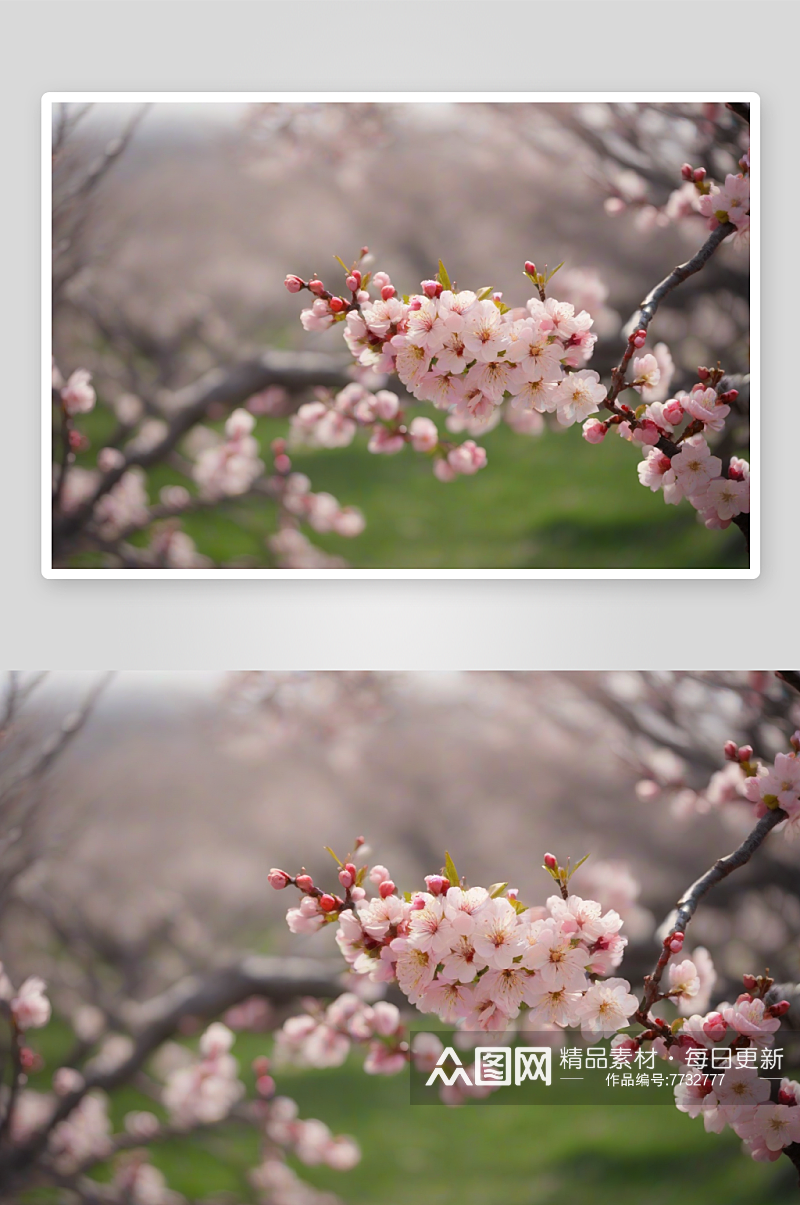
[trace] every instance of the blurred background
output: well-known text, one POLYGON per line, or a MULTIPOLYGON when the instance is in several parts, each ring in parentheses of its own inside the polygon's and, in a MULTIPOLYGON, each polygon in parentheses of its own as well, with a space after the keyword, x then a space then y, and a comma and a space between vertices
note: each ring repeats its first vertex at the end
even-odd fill
MULTIPOLYGON (((462 288, 493 284, 513 306, 529 296, 522 261, 564 266, 550 288, 555 296, 591 310, 600 339, 590 366, 606 377, 619 358, 623 327, 649 289, 697 249, 708 232, 681 187, 680 165, 687 160, 723 180, 747 146, 746 127, 722 105, 654 104, 155 104, 147 107, 104 103, 56 112, 54 176, 54 353, 64 377, 79 366, 92 370, 101 404, 78 424, 88 439, 77 464, 93 468, 99 448, 154 440, 175 396, 213 368, 226 370, 269 349, 327 352, 338 370, 347 362, 339 330, 305 335, 299 323, 300 303, 281 284, 287 272, 338 280, 334 254, 350 262, 364 243, 404 291, 412 291, 443 262, 462 288)), ((707 532, 688 506, 670 507, 637 482, 638 453, 617 439, 593 449, 575 428, 522 435, 503 422, 483 437, 490 466, 476 477, 443 487, 420 456, 368 456, 363 437, 347 449, 298 451, 292 460, 321 489, 366 512, 367 531, 347 544, 334 535, 313 536, 320 549, 357 567, 723 567, 747 564, 739 530, 707 532)), ((741 399, 721 454, 746 450, 748 439, 749 258, 747 249, 725 245, 698 276, 671 294, 652 327, 653 341, 667 343, 676 366, 670 393, 692 385, 697 364, 717 364, 736 377, 741 399)), ((274 565, 266 542, 275 529, 275 506, 256 494, 187 515, 182 523, 201 556, 220 567, 274 565)), ((287 429, 287 416, 311 395, 305 382, 265 386, 251 402, 262 450, 287 429)), ((180 456, 148 469, 147 489, 152 504, 166 485, 194 486, 186 470, 187 445, 180 456)), ((101 567, 110 563, 101 549, 78 543, 60 549, 57 563, 101 567)), ((207 427, 219 432, 229 408, 219 402, 206 413, 207 427)), ((130 542, 144 548, 152 533, 141 530, 130 542)))
MULTIPOLYGON (((7 681, 0 766, 0 953, 14 982, 32 972, 46 977, 59 1019, 34 1037, 50 1073, 87 1005, 113 1020, 192 973, 207 973, 252 952, 327 960, 336 953, 331 931, 293 938, 283 920, 288 898, 269 889, 265 875, 274 864, 295 873, 303 863, 320 883, 335 882, 326 844, 343 853, 360 833, 402 889, 422 887, 422 875, 440 870, 446 847, 470 884, 510 881, 528 903, 544 902, 552 884, 540 866, 545 849, 564 859, 590 855, 571 887, 622 912, 629 943, 620 972, 637 988, 655 960, 657 929, 681 892, 752 826, 752 809, 729 787, 721 746, 729 736, 772 759, 800 722, 796 696, 772 674, 412 673, 121 674, 115 676, 18 674, 7 681)), ((364 1161, 350 1173, 303 1169, 313 1183, 363 1205, 408 1205, 422 1194, 434 1203, 503 1199, 513 1205, 551 1205, 587 1191, 596 1202, 757 1202, 793 1200, 793 1168, 748 1161, 732 1132, 715 1136, 673 1109, 410 1108, 404 1078, 365 1077, 356 1060, 336 1070, 280 1072, 301 1110, 359 1138, 364 1161)), ((769 970, 780 983, 800 980, 800 880, 797 850, 778 835, 700 906, 686 949, 706 945, 720 974, 713 1001, 734 997, 742 972, 769 970)), ((245 1171, 257 1161, 256 1138, 224 1129, 159 1145, 152 1154, 174 1188, 192 1198, 229 1205, 253 1199, 245 1171)), ((236 1052, 244 1064, 269 1047, 269 1031, 286 1010, 272 1004, 251 1023, 239 1016, 236 1052)), ((127 1087, 114 1094, 115 1116, 140 1105, 127 1087)))

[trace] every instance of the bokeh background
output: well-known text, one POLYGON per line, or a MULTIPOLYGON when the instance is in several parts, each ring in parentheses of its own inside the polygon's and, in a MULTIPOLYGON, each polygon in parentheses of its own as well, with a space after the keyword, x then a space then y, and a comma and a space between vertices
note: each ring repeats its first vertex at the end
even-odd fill
MULTIPOLYGON (((57 164, 54 186, 54 351, 63 374, 83 365, 93 371, 101 405, 78 424, 92 442, 77 462, 92 467, 100 446, 149 437, 141 428, 163 417, 172 396, 213 368, 230 366, 267 348, 343 352, 340 331, 305 335, 299 323, 300 302, 281 285, 287 271, 336 279, 335 253, 350 262, 364 243, 405 292, 433 273, 440 257, 462 287, 494 284, 512 305, 528 297, 522 261, 565 265, 551 286, 554 295, 591 308, 600 337, 591 365, 605 377, 620 355, 622 329, 647 291, 704 241, 704 221, 670 202, 684 161, 703 163, 718 180, 735 167, 747 138, 724 105, 589 104, 335 104, 331 105, 157 104, 147 107, 103 103, 79 112, 57 164), (113 165, 88 189, 79 185, 112 143, 113 165), (136 430, 120 432, 119 417, 131 413, 131 397, 139 400, 136 430)), ((618 439, 591 448, 576 428, 524 437, 503 424, 483 437, 489 469, 446 487, 432 477, 429 462, 407 451, 398 457, 369 456, 362 436, 350 448, 297 452, 293 462, 314 484, 366 513, 367 531, 353 541, 313 536, 322 550, 357 567, 657 567, 722 568, 747 564, 739 530, 706 532, 689 506, 670 507, 637 482, 637 452, 618 439)), ((691 386, 697 364, 718 362, 735 376, 748 373, 748 251, 725 245, 701 274, 671 294, 652 327, 653 340, 667 342, 677 366, 672 391, 691 386)), ((275 528, 275 509, 264 497, 250 497, 186 516, 184 526, 202 554, 221 567, 273 565, 266 541, 275 528)), ((265 452, 305 396, 275 391, 258 399, 257 435, 265 452)), ((749 388, 745 379, 724 454, 747 449, 749 388)), ((151 468, 147 484, 152 503, 166 484, 193 485, 177 463, 151 468)), ((99 550, 73 547, 60 563, 101 568, 108 562, 99 550)), ((211 410, 208 425, 220 431, 226 410, 211 410)))
MULTIPOLYGON (((108 679, 87 675, 17 676, 17 707, 0 756, 0 792, 4 839, 0 852, 0 951, 14 980, 33 972, 47 978, 58 1019, 32 1037, 46 1060, 42 1083, 70 1044, 70 1020, 87 1001, 116 1016, 125 1002, 146 1000, 189 974, 221 966, 250 951, 328 958, 335 952, 331 932, 292 938, 283 920, 287 900, 265 882, 270 866, 307 867, 319 882, 334 878, 326 844, 343 852, 360 833, 404 889, 441 867, 446 847, 470 883, 511 881, 531 903, 545 900, 551 885, 540 864, 546 849, 565 859, 591 854, 572 887, 622 910, 630 943, 620 971, 636 986, 654 961, 659 925, 682 890, 752 826, 751 808, 704 787, 723 763, 721 745, 727 737, 750 742, 765 759, 784 747, 800 716, 790 690, 771 674, 330 673, 209 675, 125 673, 108 679)), ((302 1169, 313 1183, 361 1205, 505 1201, 512 1205, 551 1205, 573 1198, 618 1205, 782 1202, 795 1199, 793 1168, 750 1162, 732 1133, 716 1136, 672 1108, 428 1108, 408 1105, 406 1080, 365 1077, 356 1059, 337 1070, 281 1072, 283 1087, 300 1102, 302 1112, 358 1137, 365 1159, 350 1173, 302 1169)), ((700 906, 687 946, 707 945, 720 975, 714 999, 730 998, 742 973, 768 967, 780 983, 800 980, 800 880, 797 850, 777 836, 700 906)), ((257 1161, 256 1134, 227 1127, 167 1143, 152 1152, 173 1188, 196 1200, 232 1205, 254 1199, 245 1174, 257 1161)), ((244 1066, 270 1048, 269 1017, 264 1032, 239 1032, 236 1051, 244 1066)), ((114 1118, 144 1103, 133 1087, 114 1093, 114 1118)))

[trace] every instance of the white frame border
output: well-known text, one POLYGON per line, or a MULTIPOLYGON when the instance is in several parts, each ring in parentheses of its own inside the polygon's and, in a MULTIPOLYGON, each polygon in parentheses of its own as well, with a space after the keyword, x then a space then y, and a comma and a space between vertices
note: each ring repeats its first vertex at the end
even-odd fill
POLYGON ((42 297, 42 430, 41 434, 42 520, 41 572, 45 579, 318 579, 530 579, 537 580, 566 579, 756 579, 760 573, 761 532, 760 295, 760 97, 755 93, 733 91, 717 92, 234 92, 47 92, 42 97, 42 176, 41 187, 42 252, 41 271, 42 297), (52 105, 63 102, 134 103, 232 103, 280 102, 463 103, 482 101, 513 103, 632 101, 726 103, 732 95, 751 104, 751 152, 756 167, 751 192, 751 421, 751 512, 750 567, 746 569, 368 569, 293 570, 281 569, 53 569, 51 554, 51 422, 52 289, 51 270, 51 179, 52 105))

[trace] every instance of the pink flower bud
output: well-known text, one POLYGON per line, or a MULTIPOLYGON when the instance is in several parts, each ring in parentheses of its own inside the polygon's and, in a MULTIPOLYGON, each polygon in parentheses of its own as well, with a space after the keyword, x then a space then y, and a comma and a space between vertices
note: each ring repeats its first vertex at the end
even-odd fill
POLYGON ((291 471, 292 464, 291 460, 286 454, 282 454, 275 457, 274 462, 275 471, 282 475, 287 474, 291 471))
POLYGON ((336 897, 326 893, 319 898, 319 905, 324 912, 329 913, 335 910, 337 904, 336 897))
POLYGON ((417 894, 412 898, 411 905, 412 910, 423 910, 426 906, 426 902, 423 896, 419 894, 417 894))
POLYGON ((292 293, 298 293, 304 286, 304 282, 298 275, 290 274, 285 277, 284 284, 288 291, 292 293))
POLYGON ((351 890, 351 899, 355 901, 361 900, 366 898, 366 890, 362 887, 354 886, 351 890))
POLYGON ((758 985, 756 977, 750 974, 744 974, 742 978, 744 987, 750 992, 755 991, 758 985))
POLYGON ((684 940, 684 935, 680 932, 674 932, 666 937, 664 944, 666 946, 675 953, 679 952, 682 948, 684 940))
POLYGON ((683 940, 679 941, 676 939, 671 942, 669 948, 672 953, 675 954, 679 953, 682 949, 683 945, 683 940))
POLYGON ((501 302, 503 296, 502 292, 494 292, 492 295, 492 300, 496 302, 501 302))
POLYGON ((774 1017, 780 1017, 786 1014, 790 1008, 790 1002, 786 1000, 783 1000, 769 1007, 765 1012, 770 1014, 774 1017))
POLYGON ((277 890, 281 890, 288 886, 291 880, 289 875, 283 870, 276 868, 272 868, 268 875, 268 882, 270 886, 277 890))
POLYGON ((352 875, 353 879, 355 879, 357 874, 357 869, 354 863, 348 862, 344 864, 343 869, 347 871, 352 875))
POLYGON ((727 1023, 720 1013, 716 1012, 709 1014, 703 1025, 703 1031, 710 1040, 715 1041, 719 1041, 724 1037, 727 1030, 727 1023))
POLYGON ((790 744, 793 750, 796 752, 800 751, 800 730, 797 730, 790 738, 790 744))
POLYGON ((443 894, 449 889, 451 885, 450 881, 446 877, 439 875, 431 875, 424 878, 429 891, 435 896, 443 894))
POLYGON ((588 419, 583 425, 582 430, 583 438, 591 444, 598 444, 603 441, 608 430, 607 424, 594 419, 588 419))
POLYGON ((536 265, 531 261, 525 261, 524 267, 524 271, 528 274, 532 276, 536 276, 536 265))
POLYGON ((693 169, 690 164, 684 163, 681 168, 681 176, 685 181, 689 181, 693 179, 693 169))
POLYGON ((308 282, 307 287, 318 297, 322 296, 326 291, 324 284, 319 279, 315 278, 308 282))
POLYGON ((354 877, 346 868, 342 868, 339 872, 338 877, 341 884, 345 889, 351 888, 354 882, 354 877))
POLYGON ((421 282, 421 287, 425 296, 431 299, 435 298, 441 295, 442 291, 442 285, 439 281, 433 280, 426 280, 421 282))
POLYGON ((788 1089, 781 1088, 778 1094, 777 1103, 792 1106, 796 1105, 797 1103, 794 1093, 791 1089, 787 1088, 788 1089))
POLYGON ((391 280, 387 272, 377 271, 372 276, 371 280, 375 287, 379 289, 391 285, 391 280))
POLYGON ((388 301, 394 297, 396 293, 394 286, 390 284, 382 286, 381 291, 381 296, 384 301, 388 301))
POLYGON ((707 381, 710 375, 708 368, 700 366, 697 370, 697 374, 701 382, 707 381))
POLYGON ((694 183, 700 183, 705 179, 706 175, 706 169, 700 168, 694 169, 692 176, 694 183))
POLYGON ((558 863, 556 857, 551 853, 546 853, 544 856, 544 864, 547 869, 551 871, 558 871, 558 863))
POLYGON ((269 1099, 275 1094, 276 1086, 274 1079, 269 1074, 258 1077, 256 1081, 256 1089, 260 1096, 269 1099))
POLYGON ((752 746, 748 745, 740 746, 738 752, 738 757, 740 761, 749 761, 752 759, 754 751, 752 746))
POLYGON ((363 245, 360 250, 359 258, 362 259, 369 253, 369 248, 367 245, 363 245))
POLYGON ((725 404, 731 404, 736 401, 739 395, 739 391, 735 389, 730 389, 718 396, 718 401, 725 404))
POLYGON ((295 882, 297 887, 304 892, 308 892, 314 889, 314 884, 311 876, 307 874, 302 874, 296 877, 295 882))
POLYGON ((725 741, 724 750, 724 755, 726 760, 736 762, 738 761, 738 747, 735 741, 731 740, 725 741))
POLYGON ((607 213, 612 216, 616 216, 626 209, 626 203, 619 197, 608 197, 604 203, 604 208, 607 213))
POLYGON ((347 276, 346 280, 347 286, 352 292, 356 292, 360 288, 362 280, 362 275, 360 271, 355 270, 347 276))
POLYGON ((379 887, 379 893, 381 897, 385 899, 394 894, 395 890, 395 884, 390 878, 382 882, 379 887))
POLYGON ((684 414, 683 405, 676 399, 670 399, 664 407, 663 414, 667 422, 674 426, 678 424, 682 421, 684 414))
POLYGON ((334 313, 340 313, 345 309, 347 304, 345 300, 340 297, 333 297, 328 301, 329 309, 334 313))
POLYGON ((421 309, 422 305, 422 301, 417 295, 411 298, 408 306, 409 312, 417 311, 421 309))
POLYGON ((637 349, 642 347, 646 343, 647 333, 645 329, 641 328, 633 332, 630 340, 637 349))

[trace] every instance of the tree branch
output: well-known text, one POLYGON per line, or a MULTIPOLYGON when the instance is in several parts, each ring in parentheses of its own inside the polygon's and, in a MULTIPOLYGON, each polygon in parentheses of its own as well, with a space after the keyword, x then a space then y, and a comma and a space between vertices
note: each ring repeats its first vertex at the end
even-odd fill
POLYGON ((153 1052, 177 1031, 184 1017, 214 1017, 250 996, 259 995, 276 1001, 288 1001, 300 996, 330 997, 340 994, 342 966, 338 959, 322 960, 295 957, 281 958, 250 955, 239 963, 203 975, 191 976, 137 1008, 133 1051, 130 1056, 111 1070, 87 1076, 83 1087, 60 1099, 46 1126, 0 1158, 0 1179, 18 1175, 30 1166, 45 1148, 52 1130, 71 1113, 91 1089, 111 1090, 126 1082, 142 1067, 153 1052))
POLYGON ((275 384, 296 392, 316 386, 342 388, 352 380, 346 369, 348 361, 323 353, 270 350, 258 357, 228 368, 212 370, 195 383, 173 394, 169 401, 169 408, 173 414, 167 433, 156 446, 148 450, 128 455, 122 465, 104 474, 90 498, 83 504, 54 522, 54 549, 80 530, 90 519, 98 501, 113 488, 128 469, 136 465, 148 467, 161 461, 172 452, 183 437, 195 424, 203 419, 209 407, 215 403, 234 408, 255 394, 275 384))

